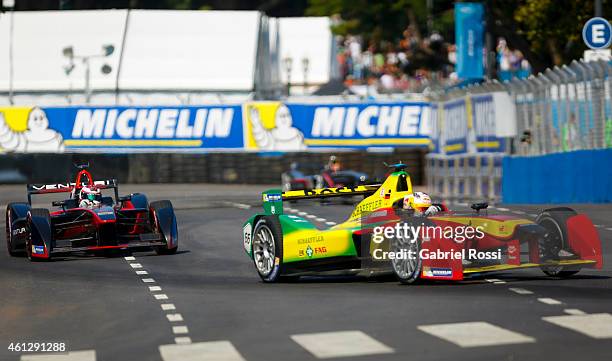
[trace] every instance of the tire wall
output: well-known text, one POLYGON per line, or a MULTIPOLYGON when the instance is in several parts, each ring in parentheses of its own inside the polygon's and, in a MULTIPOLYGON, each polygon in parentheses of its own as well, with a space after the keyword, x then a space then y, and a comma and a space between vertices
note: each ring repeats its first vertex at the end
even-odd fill
POLYGON ((331 154, 336 154, 344 169, 348 169, 365 172, 372 177, 383 177, 386 170, 382 162, 392 163, 401 161, 407 164, 414 185, 423 184, 424 150, 405 148, 396 150, 391 153, 371 153, 363 151, 336 153, 313 152, 272 154, 258 153, 147 153, 119 154, 5 154, 0 157, 0 183, 47 183, 68 181, 75 172, 74 162, 90 162, 90 170, 97 179, 110 178, 117 178, 120 183, 221 183, 244 184, 270 184, 279 183, 281 173, 289 169, 291 162, 324 165, 331 154))

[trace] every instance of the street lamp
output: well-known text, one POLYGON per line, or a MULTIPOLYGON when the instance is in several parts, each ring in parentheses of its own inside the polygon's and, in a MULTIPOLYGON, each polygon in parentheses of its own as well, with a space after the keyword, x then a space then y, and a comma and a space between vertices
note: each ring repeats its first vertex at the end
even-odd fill
POLYGON ((287 76, 287 96, 291 95, 290 94, 291 80, 291 76, 292 64, 293 60, 291 57, 287 57, 283 59, 283 64, 284 64, 287 76))
MULTIPOLYGON (((75 55, 73 46, 68 46, 62 49, 62 53, 64 57, 68 58, 69 64, 63 67, 64 70, 67 76, 75 69, 75 59, 80 60, 85 68, 85 87, 84 92, 87 103, 90 103, 91 96, 90 75, 90 60, 94 58, 104 58, 113 54, 115 49, 114 45, 110 44, 102 45, 102 51, 100 54, 80 55, 75 55)), ((102 74, 108 75, 112 71, 112 67, 107 64, 103 64, 100 70, 102 74)))
POLYGON ((307 92, 307 76, 309 68, 309 58, 305 57, 302 60, 303 79, 303 83, 304 93, 305 95, 307 92))

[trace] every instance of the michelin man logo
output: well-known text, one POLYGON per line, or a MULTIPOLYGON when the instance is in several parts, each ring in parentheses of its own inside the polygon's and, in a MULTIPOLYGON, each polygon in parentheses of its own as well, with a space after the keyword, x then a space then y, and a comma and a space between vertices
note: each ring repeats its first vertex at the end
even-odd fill
POLYGON ((263 150, 286 151, 293 151, 305 149, 303 132, 293 126, 293 120, 287 105, 281 104, 276 110, 274 114, 274 121, 275 127, 272 129, 268 129, 264 126, 258 109, 253 106, 249 107, 249 111, 252 134, 259 149, 263 150))
POLYGON ((55 130, 49 128, 49 122, 45 112, 40 107, 33 107, 29 113, 27 121, 27 129, 22 132, 17 132, 11 129, 7 123, 3 113, 0 111, 0 147, 6 151, 19 152, 64 152, 63 136, 55 130))

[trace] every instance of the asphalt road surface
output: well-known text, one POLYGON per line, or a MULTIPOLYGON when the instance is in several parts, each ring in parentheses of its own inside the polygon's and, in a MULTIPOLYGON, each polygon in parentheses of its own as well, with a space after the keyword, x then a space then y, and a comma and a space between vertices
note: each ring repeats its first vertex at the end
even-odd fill
MULTIPOLYGON (((201 185, 169 186, 127 186, 124 191, 144 191, 153 199, 170 199, 174 202, 179 223, 180 250, 176 255, 158 256, 153 252, 141 252, 110 257, 78 256, 55 261, 30 263, 24 258, 9 257, 5 250, 0 251, 0 360, 107 360, 111 361, 130 360, 293 360, 340 359, 375 360, 611 360, 612 351, 612 205, 576 205, 577 210, 588 214, 597 226, 603 244, 604 270, 584 270, 571 279, 550 279, 537 269, 491 274, 457 283, 428 282, 412 286, 402 286, 392 279, 368 279, 352 277, 310 278, 293 283, 263 284, 242 248, 241 225, 258 207, 262 187, 201 185), (69 353, 53 354, 8 351, 9 344, 24 342, 64 343, 69 353)), ((325 227, 345 219, 353 207, 339 204, 321 205, 317 202, 289 204, 290 211, 325 227)), ((497 205, 490 212, 513 214, 532 219, 540 208, 497 205)), ((3 186, 0 190, 0 204, 24 198, 23 187, 3 186)))

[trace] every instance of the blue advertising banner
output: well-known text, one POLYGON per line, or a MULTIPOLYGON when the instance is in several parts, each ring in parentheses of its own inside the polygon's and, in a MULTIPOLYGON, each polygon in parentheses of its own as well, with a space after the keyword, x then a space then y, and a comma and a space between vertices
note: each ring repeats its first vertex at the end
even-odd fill
POLYGON ((455 25, 457 56, 456 65, 456 70, 459 78, 464 79, 479 79, 483 78, 484 72, 483 56, 484 30, 483 24, 484 10, 483 4, 479 3, 455 3, 455 25))
POLYGON ((220 106, 145 107, 20 107, 0 109, 0 131, 3 135, 0 140, 0 145, 4 150, 20 152, 42 152, 113 150, 135 149, 204 150, 241 149, 243 145, 241 106, 220 106))
POLYGON ((462 153, 466 153, 468 150, 468 123, 466 107, 466 103, 464 99, 460 99, 443 103, 444 119, 443 127, 445 136, 444 139, 444 152, 449 155, 462 153))
POLYGON ((496 137, 496 109, 493 94, 489 93, 490 94, 478 95, 474 95, 470 96, 471 106, 471 111, 472 123, 476 138, 476 148, 478 152, 503 152, 505 148, 505 139, 503 138, 496 137))
POLYGON ((429 134, 429 104, 419 102, 368 103, 303 104, 274 102, 253 102, 244 105, 243 110, 245 117, 245 147, 249 150, 281 151, 286 150, 303 150, 313 148, 355 148, 378 147, 428 147, 430 143, 429 134))
POLYGON ((281 102, 251 102, 239 105, 183 106, 174 107, 170 106, 52 107, 14 107, 0 108, 0 150, 16 152, 49 152, 144 151, 151 150, 203 152, 208 151, 300 151, 316 148, 357 148, 378 147, 429 146, 429 104, 420 102, 365 103, 343 104, 285 104, 281 102))

